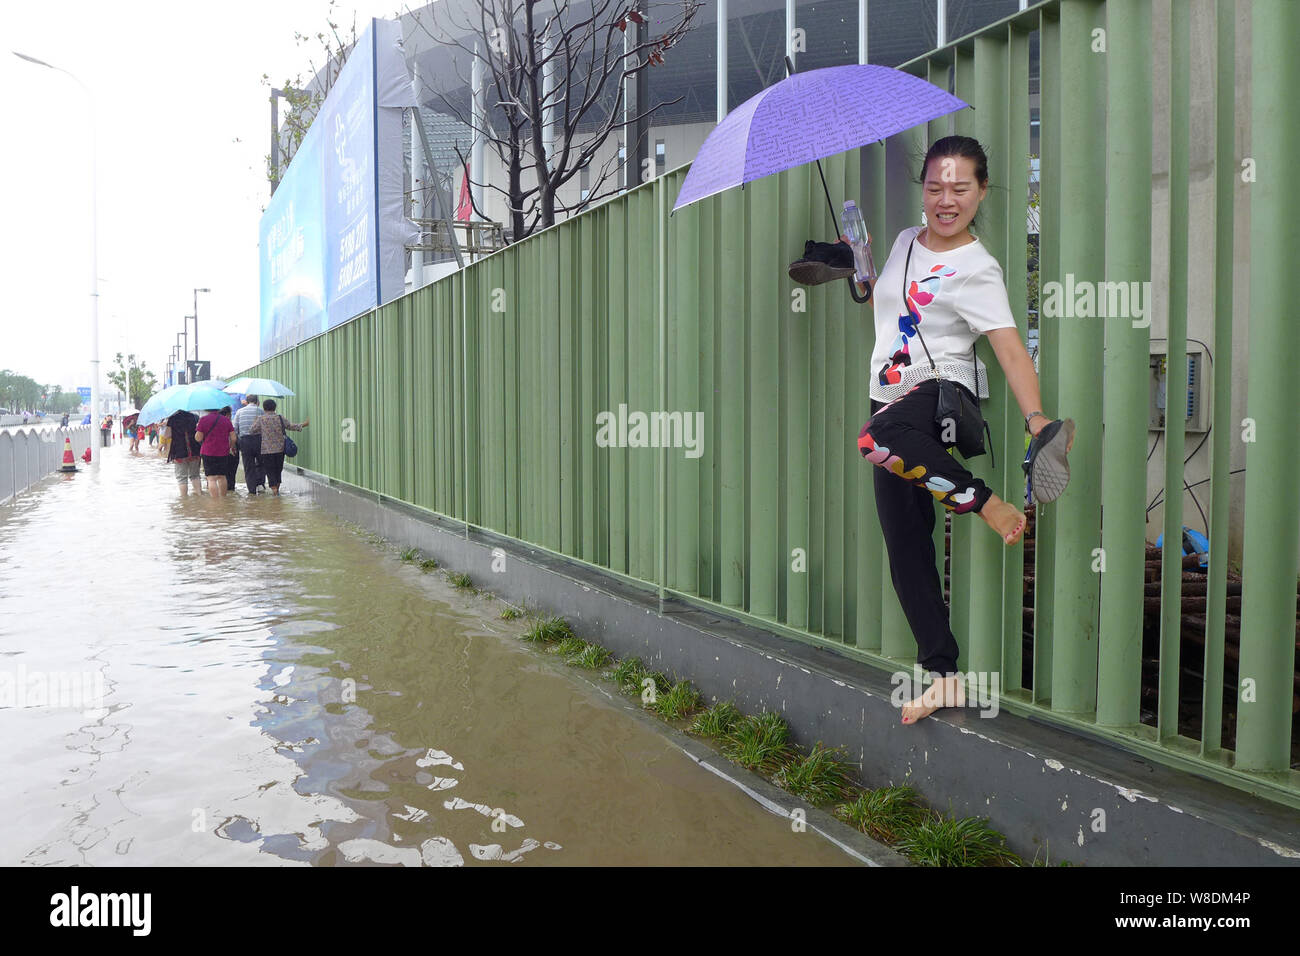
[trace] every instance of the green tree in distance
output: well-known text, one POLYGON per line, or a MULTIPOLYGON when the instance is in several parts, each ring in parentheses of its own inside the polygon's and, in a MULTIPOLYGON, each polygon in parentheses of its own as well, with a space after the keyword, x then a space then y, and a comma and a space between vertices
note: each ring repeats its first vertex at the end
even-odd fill
POLYGON ((157 388, 157 382, 153 372, 149 371, 145 362, 136 363, 134 353, 127 355, 124 362, 123 353, 117 352, 114 361, 117 369, 109 373, 107 377, 109 382, 119 391, 127 395, 129 400, 134 407, 141 408, 157 388))

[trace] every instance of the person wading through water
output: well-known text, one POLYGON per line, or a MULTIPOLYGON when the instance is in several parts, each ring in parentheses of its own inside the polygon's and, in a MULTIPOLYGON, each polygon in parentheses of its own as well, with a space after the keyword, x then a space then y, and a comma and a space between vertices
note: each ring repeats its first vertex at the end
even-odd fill
MULTIPOLYGON (((1018 506, 1003 500, 948 452, 956 440, 936 423, 939 386, 936 376, 955 381, 975 398, 987 383, 982 367, 977 383, 973 349, 978 335, 986 335, 1034 440, 1029 450, 1035 488, 1052 487, 1059 496, 1069 475, 1064 456, 1073 444, 1074 422, 1053 421, 1043 414, 1038 378, 1011 311, 1001 266, 969 228, 988 189, 987 156, 979 143, 970 137, 948 136, 932 144, 921 169, 926 227, 912 226, 899 233, 872 293, 876 338, 870 366, 871 417, 859 434, 859 450, 873 464, 876 505, 890 564, 893 585, 918 646, 918 662, 935 680, 921 695, 902 706, 902 723, 913 724, 945 705, 964 706, 964 691, 957 671, 958 645, 952 632, 937 567, 934 543, 935 499, 954 515, 975 514, 1009 546, 1018 542, 1027 520, 1018 506)), ((1037 501, 1052 500, 1036 492, 1037 501)))

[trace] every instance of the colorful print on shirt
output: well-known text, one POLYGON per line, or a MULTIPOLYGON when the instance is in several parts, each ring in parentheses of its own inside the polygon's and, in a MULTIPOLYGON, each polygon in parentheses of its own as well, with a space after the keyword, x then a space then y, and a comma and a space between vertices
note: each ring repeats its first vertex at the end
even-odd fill
POLYGON ((916 334, 917 327, 923 319, 922 307, 930 305, 940 292, 942 280, 957 275, 956 271, 943 264, 935 264, 927 276, 919 280, 912 280, 906 296, 905 305, 908 311, 898 317, 899 332, 894 341, 889 361, 879 372, 878 380, 881 385, 891 385, 900 383, 903 368, 912 364, 909 346, 910 338, 916 334))

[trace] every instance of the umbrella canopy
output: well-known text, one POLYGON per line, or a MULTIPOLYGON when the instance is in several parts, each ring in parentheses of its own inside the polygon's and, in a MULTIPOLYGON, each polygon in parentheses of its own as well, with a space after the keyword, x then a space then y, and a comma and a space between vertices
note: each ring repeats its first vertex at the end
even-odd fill
POLYGON ((877 65, 845 65, 794 74, 764 90, 730 112, 709 135, 692 164, 673 207, 674 211, 688 204, 754 180, 876 141, 968 106, 965 102, 924 80, 894 68, 877 65))
POLYGON ((224 386, 224 391, 231 394, 254 394, 259 396, 293 396, 295 393, 285 385, 275 380, 245 376, 233 380, 224 386))
POLYGON ((213 409, 219 409, 232 404, 231 396, 205 382, 172 386, 151 397, 140 413, 139 423, 148 425, 165 419, 178 410, 194 411, 213 409))

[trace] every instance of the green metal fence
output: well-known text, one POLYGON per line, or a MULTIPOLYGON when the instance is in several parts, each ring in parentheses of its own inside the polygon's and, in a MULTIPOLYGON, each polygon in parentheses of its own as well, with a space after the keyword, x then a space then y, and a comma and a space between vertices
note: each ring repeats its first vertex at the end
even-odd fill
MULTIPOLYGON (((804 288, 785 276, 805 237, 834 235, 814 169, 796 169, 669 214, 684 167, 248 370, 295 384, 292 415, 314 419, 298 463, 334 479, 597 565, 635 582, 892 669, 911 667, 916 648, 894 594, 874 509, 871 472, 856 450, 856 431, 868 415, 868 363, 874 335, 871 312, 852 303, 842 284, 804 288), (665 412, 704 421, 698 458, 678 428, 638 446, 637 415, 665 412)), ((1300 485, 1294 474, 1295 402, 1284 387, 1300 364, 1300 335, 1288 327, 1284 256, 1300 236, 1283 194, 1289 158, 1300 154, 1300 134, 1286 92, 1300 84, 1300 62, 1285 45, 1300 32, 1300 3, 1254 0, 1249 154, 1260 173, 1250 192, 1250 313, 1233 315, 1232 187, 1242 158, 1234 152, 1234 2, 1200 3, 1217 39, 1215 235, 1215 322, 1212 540, 1227 542, 1229 451, 1239 432, 1230 419, 1232 325, 1249 324, 1249 444, 1238 692, 1223 700, 1226 547, 1211 549, 1199 733, 1179 732, 1181 555, 1171 547, 1164 556, 1156 718, 1142 720, 1145 496, 1138 464, 1147 453, 1146 399, 1149 331, 1127 318, 1042 320, 1040 362, 1044 404, 1079 423, 1069 492, 1037 513, 1030 643, 1024 636, 1024 543, 1008 549, 970 518, 952 522, 951 613, 964 671, 999 671, 1004 707, 1102 737, 1156 760, 1300 807, 1300 774, 1290 768, 1300 485), (1223 708, 1236 715, 1234 751, 1222 747, 1223 708)), ((951 122, 989 147, 993 188, 981 208, 980 238, 1003 266, 1013 310, 1025 331, 1027 293, 1024 206, 1028 188, 1030 41, 1037 32, 1040 52, 1041 280, 1143 281, 1151 278, 1153 95, 1169 96, 1171 149, 1169 274, 1170 395, 1187 345, 1189 22, 1197 4, 1152 5, 1142 0, 1052 0, 903 66, 974 104, 951 122), (1171 39, 1171 76, 1152 78, 1149 56, 1155 33, 1171 39)), ((948 119, 823 163, 833 196, 861 196, 879 247, 920 218, 919 158, 929 140, 950 132, 948 119)), ((998 494, 1015 502, 1023 495, 1021 414, 983 341, 993 381, 986 407, 998 463, 976 465, 998 494)), ((1165 435, 1166 487, 1181 488, 1185 437, 1175 421, 1165 435)), ((1168 495, 1165 538, 1180 541, 1182 495, 1168 495)))

